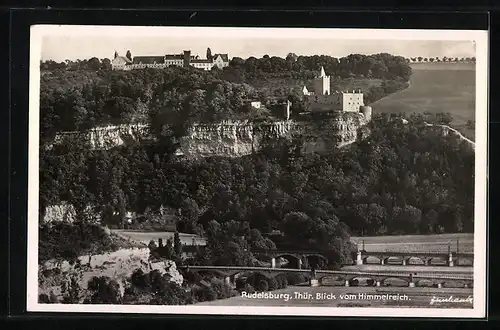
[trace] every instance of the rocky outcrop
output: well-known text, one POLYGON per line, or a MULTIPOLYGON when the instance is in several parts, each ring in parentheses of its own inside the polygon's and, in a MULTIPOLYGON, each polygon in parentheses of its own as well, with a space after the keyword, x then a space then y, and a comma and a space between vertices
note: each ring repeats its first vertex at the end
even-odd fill
POLYGON ((122 296, 128 283, 128 279, 136 269, 142 269, 144 273, 149 273, 150 271, 157 270, 163 275, 167 275, 170 281, 181 285, 184 279, 177 269, 175 262, 168 260, 153 262, 148 262, 150 252, 148 248, 134 248, 130 249, 123 249, 113 252, 103 254, 93 255, 90 259, 89 264, 89 256, 79 256, 81 266, 78 267, 67 261, 61 261, 53 260, 45 262, 43 265, 39 265, 39 293, 54 294, 60 298, 60 285, 71 278, 76 278, 81 289, 86 290, 89 280, 95 276, 106 276, 113 280, 117 281, 120 287, 120 292, 122 296))
MULTIPOLYGON (((188 128, 186 135, 180 139, 180 147, 177 154, 189 158, 213 156, 238 157, 251 154, 259 151, 270 142, 280 139, 286 139, 301 138, 304 143, 303 152, 318 152, 347 145, 366 135, 361 128, 367 124, 369 120, 361 113, 354 112, 346 113, 339 112, 333 116, 313 119, 272 121, 224 121, 213 124, 195 124, 188 128)), ((146 124, 141 125, 131 125, 111 126, 96 128, 87 132, 77 133, 60 133, 56 139, 55 143, 64 139, 71 138, 86 139, 91 149, 107 149, 131 143, 148 141, 153 140, 146 124)))
MULTIPOLYGON (((75 208, 72 204, 62 201, 61 204, 54 205, 50 205, 45 208, 40 216, 40 221, 45 224, 49 223, 60 222, 72 223, 76 220, 77 212, 75 208)), ((84 209, 81 214, 84 218, 93 223, 99 223, 100 219, 100 214, 96 211, 94 206, 89 205, 84 209)))
POLYGON ((46 207, 42 220, 43 223, 61 222, 59 221, 70 223, 74 222, 76 216, 76 212, 74 206, 63 201, 60 205, 54 205, 46 207))
POLYGON ((292 120, 269 122, 250 122, 244 121, 224 122, 208 125, 195 125, 189 130, 187 135, 181 139, 181 145, 178 153, 188 158, 213 156, 238 157, 251 154, 260 150, 267 144, 278 139, 289 139, 299 138, 303 144, 302 148, 303 152, 319 152, 348 145, 367 136, 368 132, 362 129, 368 122, 361 113, 345 113, 335 117, 318 120, 308 120, 296 121, 292 120))
MULTIPOLYGON (((53 144, 57 144, 63 141, 73 141, 75 140, 84 141, 88 144, 89 148, 97 150, 104 149, 108 149, 119 146, 137 142, 148 141, 152 139, 150 132, 147 124, 125 124, 121 125, 112 125, 96 127, 86 131, 78 132, 62 132, 56 135, 53 144)), ((53 145, 49 145, 48 149, 53 145)))

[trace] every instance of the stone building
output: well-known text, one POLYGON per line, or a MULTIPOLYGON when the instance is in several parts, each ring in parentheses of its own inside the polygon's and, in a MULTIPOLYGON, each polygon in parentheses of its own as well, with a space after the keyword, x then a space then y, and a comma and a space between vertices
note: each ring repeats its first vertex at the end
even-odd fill
POLYGON ((138 56, 132 57, 120 56, 116 51, 111 64, 113 70, 127 70, 151 68, 160 69, 172 66, 185 67, 192 66, 199 69, 210 71, 213 67, 217 67, 221 69, 229 65, 229 61, 228 54, 216 54, 206 59, 201 59, 197 56, 191 55, 191 50, 186 50, 179 54, 169 54, 157 56, 138 56))
POLYGON ((359 90, 358 91, 354 90, 352 92, 346 91, 336 91, 332 93, 330 90, 330 76, 327 76, 322 66, 320 72, 313 81, 313 91, 308 91, 306 87, 303 88, 303 94, 308 108, 313 111, 330 111, 332 110, 348 112, 359 112, 364 105, 363 93, 359 90))

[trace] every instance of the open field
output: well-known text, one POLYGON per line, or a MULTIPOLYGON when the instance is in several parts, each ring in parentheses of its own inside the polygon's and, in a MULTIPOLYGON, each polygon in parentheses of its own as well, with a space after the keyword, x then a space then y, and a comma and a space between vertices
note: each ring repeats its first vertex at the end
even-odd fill
POLYGON ((292 286, 287 288, 269 292, 273 294, 273 298, 251 298, 238 296, 227 299, 200 303, 196 305, 217 306, 238 306, 303 307, 405 307, 450 308, 473 308, 472 297, 473 289, 437 288, 416 288, 400 287, 396 288, 380 287, 376 288, 372 287, 308 287, 292 286), (466 302, 433 303, 433 298, 448 298, 451 296, 465 300, 471 298, 466 302), (384 294, 391 295, 397 295, 401 298, 407 297, 407 300, 382 300, 384 294), (369 294, 371 296, 358 296, 364 293, 369 294), (299 294, 303 294, 304 299, 300 299, 299 294))
POLYGON ((437 62, 433 63, 411 63, 410 65, 413 71, 418 70, 471 70, 475 70, 475 63, 461 63, 445 62, 437 62))
POLYGON ((369 252, 429 252, 444 253, 448 252, 448 245, 451 245, 451 252, 456 252, 458 240, 458 246, 459 252, 470 253, 474 251, 474 234, 441 234, 439 235, 412 235, 390 236, 358 237, 351 237, 351 241, 362 249, 364 240, 364 249, 369 252))
POLYGON ((427 111, 433 113, 446 112, 450 112, 455 120, 451 124, 451 126, 458 129, 466 136, 472 140, 475 140, 474 130, 465 128, 467 121, 475 121, 475 65, 463 63, 440 63, 432 64, 412 64, 413 73, 410 87, 405 90, 388 96, 372 104, 374 113, 380 112, 397 113, 403 112, 410 113, 422 113, 427 111))
MULTIPOLYGON (((123 230, 112 230, 112 232, 118 235, 131 240, 135 241, 140 242, 147 245, 153 239, 158 245, 158 239, 162 239, 165 243, 169 239, 173 240, 174 236, 174 232, 159 232, 145 231, 123 230)), ((194 239, 197 245, 205 244, 205 240, 195 235, 189 234, 180 233, 179 236, 182 244, 191 245, 194 239)))

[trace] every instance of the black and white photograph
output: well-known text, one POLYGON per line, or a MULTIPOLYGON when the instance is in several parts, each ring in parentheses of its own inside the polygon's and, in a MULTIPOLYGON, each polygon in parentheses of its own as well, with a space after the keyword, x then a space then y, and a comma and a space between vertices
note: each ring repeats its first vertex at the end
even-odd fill
POLYGON ((250 315, 440 317, 480 318, 486 316, 486 199, 488 83, 487 73, 488 31, 292 28, 164 27, 41 25, 31 26, 30 65, 28 246, 27 311, 58 312, 250 315))

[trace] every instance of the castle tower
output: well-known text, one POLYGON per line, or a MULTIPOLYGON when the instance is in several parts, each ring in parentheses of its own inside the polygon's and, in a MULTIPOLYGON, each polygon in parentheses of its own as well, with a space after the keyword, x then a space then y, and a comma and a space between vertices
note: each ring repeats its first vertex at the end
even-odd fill
POLYGON ((313 83, 314 85, 314 91, 315 95, 330 95, 330 76, 326 75, 323 67, 321 67, 320 74, 319 76, 315 78, 313 83))
POLYGON ((191 56, 191 51, 189 50, 184 50, 183 55, 183 65, 184 67, 188 67, 192 64, 190 64, 191 56))

